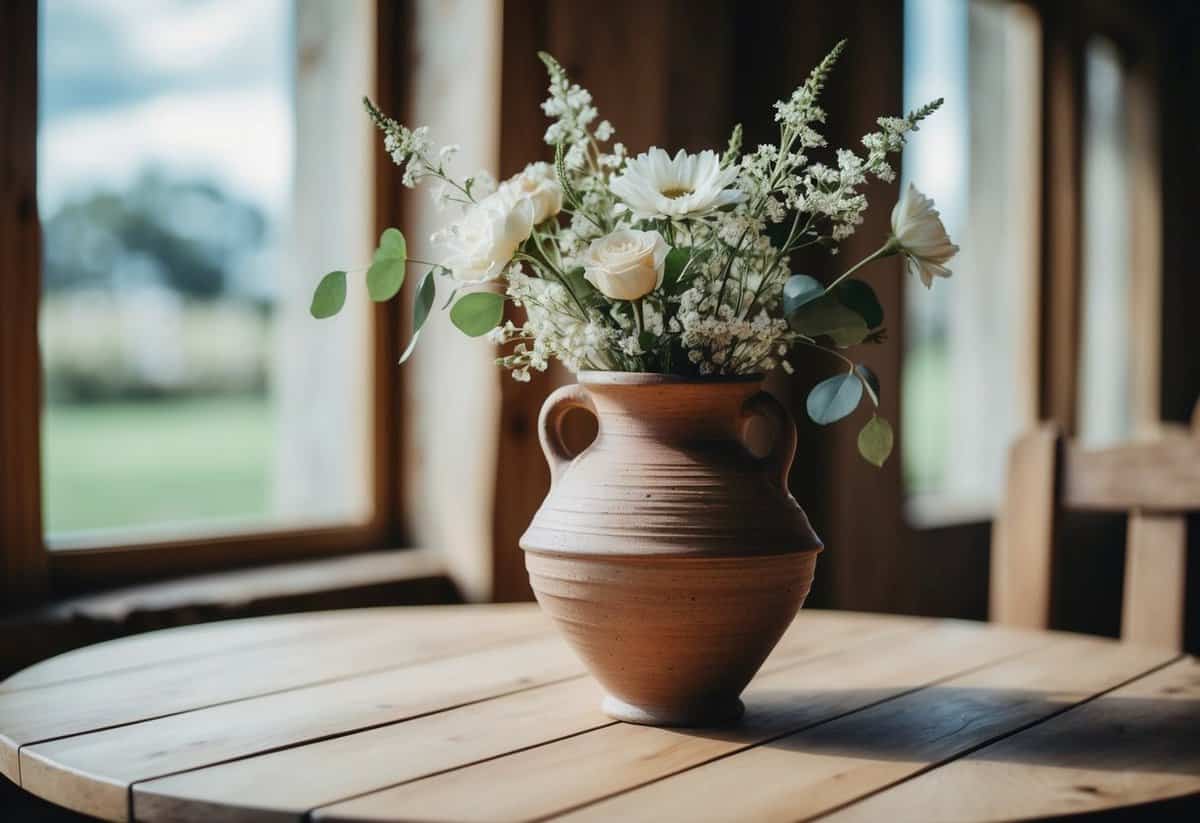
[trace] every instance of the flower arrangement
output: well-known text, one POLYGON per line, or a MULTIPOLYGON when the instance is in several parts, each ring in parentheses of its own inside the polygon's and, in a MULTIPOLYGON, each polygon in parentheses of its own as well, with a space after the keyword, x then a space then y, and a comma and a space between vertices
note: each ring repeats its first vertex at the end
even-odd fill
MULTIPOLYGON (((839 43, 790 97, 775 104, 779 142, 743 151, 741 126, 735 127, 725 152, 675 153, 655 147, 633 158, 614 137, 614 126, 599 117, 588 91, 571 82, 562 66, 548 54, 539 55, 550 73, 549 97, 541 107, 552 120, 544 139, 554 150, 554 163, 536 162, 500 184, 484 172, 460 181, 448 171, 457 147, 433 148, 426 128, 408 129, 363 100, 407 186, 431 180, 437 205, 460 212, 432 241, 446 252, 439 263, 409 259, 403 234, 387 228, 365 276, 371 299, 385 301, 397 295, 409 264, 428 267, 416 290, 413 337, 400 362, 407 358, 434 306, 438 277, 449 283, 449 319, 462 331, 507 348, 497 362, 522 381, 557 357, 569 370, 651 371, 701 378, 792 370, 788 357, 805 349, 818 349, 843 362, 846 370, 814 386, 807 399, 808 416, 823 426, 851 414, 866 394, 877 409, 880 387, 875 374, 843 353, 853 345, 883 342, 883 310, 870 284, 851 276, 873 260, 900 254, 926 287, 951 273, 945 264, 956 252, 931 201, 910 184, 892 211, 892 232, 879 249, 827 285, 790 269, 792 253, 818 245, 836 255, 838 243, 855 232, 869 203, 857 189, 871 177, 890 182, 896 177, 888 159, 941 103, 939 99, 903 117, 879 117, 879 130, 862 137, 863 153, 838 148, 831 163, 813 161, 809 154, 827 145, 817 128, 827 119, 817 99, 845 43, 839 43), (503 320, 505 301, 526 310, 521 324, 503 320)), ((871 463, 882 465, 892 449, 892 427, 876 413, 859 434, 859 450, 871 463)), ((317 318, 339 311, 346 294, 346 271, 327 273, 315 291, 311 309, 317 318)))

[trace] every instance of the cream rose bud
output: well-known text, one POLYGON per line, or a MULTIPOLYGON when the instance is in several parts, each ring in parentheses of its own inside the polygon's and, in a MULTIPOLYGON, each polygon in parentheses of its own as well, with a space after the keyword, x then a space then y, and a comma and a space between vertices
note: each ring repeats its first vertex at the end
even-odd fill
POLYGON ((511 260, 521 243, 530 236, 534 222, 534 204, 526 197, 513 203, 497 192, 470 206, 462 219, 441 236, 448 253, 443 263, 459 280, 472 281, 496 278, 511 260))
POLYGON ((666 256, 670 249, 658 231, 643 231, 623 229, 592 241, 578 262, 584 266, 586 279, 610 299, 633 301, 641 298, 659 286, 662 282, 666 256))
POLYGON ((563 193, 552 168, 547 162, 530 163, 524 171, 505 181, 499 188, 499 193, 513 203, 522 198, 528 198, 534 206, 534 226, 556 215, 562 210, 563 193))

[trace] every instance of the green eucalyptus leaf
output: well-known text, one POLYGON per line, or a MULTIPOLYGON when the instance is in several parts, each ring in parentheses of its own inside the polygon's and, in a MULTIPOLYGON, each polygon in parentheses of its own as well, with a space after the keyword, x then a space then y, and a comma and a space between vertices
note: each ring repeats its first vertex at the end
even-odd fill
POLYGON ((783 308, 785 317, 789 316, 804 306, 820 298, 824 293, 824 287, 814 278, 804 275, 793 275, 785 282, 783 290, 783 308))
POLYGON ((475 292, 463 296, 453 306, 449 312, 452 323, 465 334, 471 337, 482 336, 500 324, 503 316, 504 296, 491 292, 475 292))
POLYGON ((383 302, 391 299, 398 293, 403 284, 405 278, 407 247, 403 234, 395 228, 388 228, 382 234, 374 256, 374 261, 367 271, 366 280, 370 298, 376 302, 383 302))
POLYGON ((406 264, 403 259, 385 259, 374 262, 369 268, 366 275, 366 280, 369 296, 374 302, 383 302, 391 299, 398 293, 404 282, 406 264))
POLYGON ((892 451, 894 443, 894 434, 891 426, 885 418, 874 415, 860 431, 857 439, 857 443, 860 454, 869 462, 878 467, 882 467, 892 451))
POLYGON ((431 269, 424 276, 418 286, 417 293, 414 300, 413 334, 399 361, 402 365, 410 357, 414 350, 421 330, 430 315, 436 296, 435 269, 431 269))
POLYGON ((346 271, 333 271, 328 273, 322 278, 314 292, 310 307, 310 312, 313 317, 319 319, 327 318, 337 314, 345 303, 347 288, 346 271))
POLYGON ((871 394, 873 403, 878 406, 880 394, 880 382, 876 374, 866 366, 862 364, 857 364, 854 369, 861 379, 866 383, 871 394))
POLYGON ((414 302, 414 319, 413 323, 414 333, 420 330, 428 319, 435 301, 436 287, 434 274, 436 270, 432 269, 421 279, 414 302))
POLYGON ((407 255, 406 241, 404 236, 397 228, 387 228, 381 235, 375 257, 378 261, 381 257, 406 259, 407 255))
POLYGON ((872 287, 864 281, 857 279, 850 279, 838 285, 835 290, 837 298, 841 304, 854 311, 862 317, 869 329, 879 328, 884 322, 884 311, 872 287))
POLYGON ((847 347, 861 342, 869 333, 865 320, 856 312, 846 307, 831 295, 823 295, 801 306, 788 316, 789 323, 793 329, 808 337, 826 336, 831 338, 838 347, 847 347))
POLYGON ((861 399, 863 392, 863 387, 857 376, 852 373, 844 373, 819 382, 809 393, 806 404, 807 412, 812 420, 821 425, 827 425, 845 417, 854 411, 861 399))

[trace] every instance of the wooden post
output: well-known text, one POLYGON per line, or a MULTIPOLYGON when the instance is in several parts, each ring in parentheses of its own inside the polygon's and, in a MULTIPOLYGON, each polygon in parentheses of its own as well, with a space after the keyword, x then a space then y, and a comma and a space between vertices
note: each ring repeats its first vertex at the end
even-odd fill
POLYGON ((40 460, 40 436, 41 388, 37 326, 41 280, 40 232, 36 192, 38 2, 34 0, 18 0, 0 5, 0 137, 0 312, 0 447, 0 570, 0 610, 37 599, 46 589, 47 561, 42 535, 40 460))
POLYGON ((1061 432, 1055 425, 1044 425, 1025 435, 1014 444, 1010 456, 1003 508, 994 522, 991 555, 990 597, 989 618, 997 623, 1030 628, 1047 628, 1052 618, 1053 551, 1056 530, 1058 489, 1063 447, 1061 432))
POLYGON ((1077 411, 1080 313, 1079 298, 1081 243, 1081 64, 1079 44, 1063 30, 1071 23, 1059 13, 1047 11, 1044 42, 1043 191, 1043 266, 1041 327, 1042 360, 1040 419, 1056 421, 1068 436, 1075 432, 1077 411))

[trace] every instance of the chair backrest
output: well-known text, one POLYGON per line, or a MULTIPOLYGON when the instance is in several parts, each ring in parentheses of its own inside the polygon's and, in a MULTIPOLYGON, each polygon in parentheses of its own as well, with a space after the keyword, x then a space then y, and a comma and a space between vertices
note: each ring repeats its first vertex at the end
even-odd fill
POLYGON ((1151 442, 1137 442, 1101 450, 1086 450, 1064 437, 1056 426, 1045 423, 1016 441, 1010 453, 1005 499, 992 532, 990 595, 990 618, 997 623, 1034 628, 1050 628, 1056 536, 1062 511, 1083 510, 1129 513, 1121 626, 1121 639, 1182 649, 1184 640, 1186 569, 1186 514, 1200 509, 1200 403, 1190 433, 1167 427, 1151 442))

